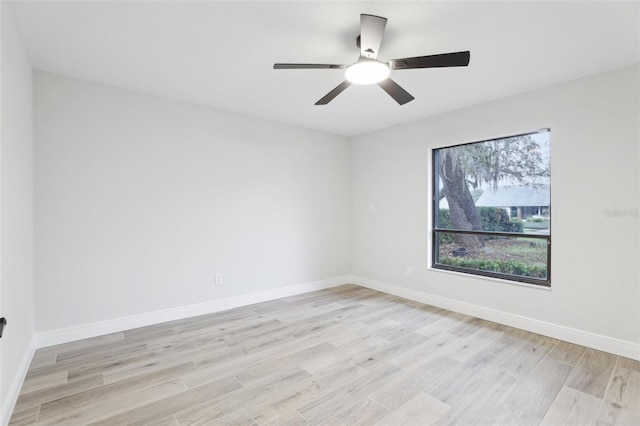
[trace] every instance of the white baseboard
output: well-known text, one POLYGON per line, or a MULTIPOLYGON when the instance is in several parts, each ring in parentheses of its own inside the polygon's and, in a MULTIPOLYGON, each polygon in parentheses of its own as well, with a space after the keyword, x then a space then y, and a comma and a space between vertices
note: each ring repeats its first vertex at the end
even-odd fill
POLYGON ((634 343, 539 320, 417 291, 386 283, 352 275, 339 277, 291 286, 192 305, 62 329, 36 334, 36 344, 38 348, 89 338, 169 321, 213 313, 261 302, 333 287, 349 283, 446 309, 562 340, 640 361, 640 345, 634 343))
POLYGON ((36 349, 36 339, 34 335, 29 344, 29 346, 12 381, 6 396, 2 401, 2 406, 0 410, 1 415, 0 422, 1 425, 8 425, 23 384, 36 349))
POLYGON ((333 287, 349 283, 350 276, 343 276, 328 279, 243 295, 186 306, 99 322, 45 332, 37 333, 37 347, 40 348, 103 335, 155 324, 218 312, 238 307, 285 297, 319 290, 333 287))
POLYGON ((484 307, 409 289, 394 285, 357 276, 351 276, 351 283, 364 287, 438 307, 480 318, 517 328, 584 346, 640 361, 640 345, 635 343, 621 340, 568 327, 484 307))

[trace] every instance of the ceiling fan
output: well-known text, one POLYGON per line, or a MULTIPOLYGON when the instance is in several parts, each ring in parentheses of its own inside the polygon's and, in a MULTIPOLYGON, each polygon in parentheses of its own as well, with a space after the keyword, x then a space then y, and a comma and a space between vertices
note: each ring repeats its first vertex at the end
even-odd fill
POLYGON ((345 69, 345 80, 314 104, 317 105, 326 105, 352 84, 377 84, 402 106, 415 98, 389 77, 391 71, 408 69, 467 66, 470 59, 470 51, 464 51, 399 59, 383 62, 377 59, 387 21, 387 18, 365 14, 360 14, 360 34, 355 41, 360 50, 360 55, 357 61, 351 65, 279 63, 274 64, 274 69, 345 69))

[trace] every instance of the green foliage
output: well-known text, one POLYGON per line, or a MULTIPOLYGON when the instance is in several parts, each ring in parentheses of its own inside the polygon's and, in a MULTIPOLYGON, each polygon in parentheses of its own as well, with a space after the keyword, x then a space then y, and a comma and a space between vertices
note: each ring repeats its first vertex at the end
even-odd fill
POLYGON ((537 217, 533 218, 527 219, 527 222, 534 222, 539 223, 548 222, 548 219, 546 218, 537 217))
POLYGON ((483 230, 497 232, 508 232, 521 233, 523 232, 522 221, 515 219, 510 219, 506 211, 500 208, 490 207, 479 207, 478 211, 480 215, 483 230))
POLYGON ((504 232, 522 233, 523 231, 523 224, 522 220, 516 218, 512 218, 506 223, 502 224, 502 229, 504 229, 504 232))
POLYGON ((439 219, 438 227, 444 229, 453 229, 453 227, 451 219, 450 210, 448 209, 439 209, 439 216, 438 221, 439 219))
POLYGON ((550 177, 550 164, 543 159, 540 145, 529 135, 523 135, 492 140, 476 143, 462 145, 441 149, 442 155, 451 155, 457 166, 463 169, 467 179, 473 188, 477 188, 483 183, 487 183, 496 188, 500 180, 507 178, 521 185, 535 185, 543 183, 545 178, 550 177))
MULTIPOLYGON (((523 233, 523 222, 515 218, 510 220, 507 212, 500 208, 488 207, 478 207, 478 211, 482 225, 483 231, 523 233)), ((453 229, 450 212, 449 209, 439 209, 439 222, 438 227, 444 229, 453 229)), ((441 234, 441 243, 453 242, 454 234, 441 234)))
POLYGON ((471 259, 455 257, 446 257, 439 260, 441 264, 446 265, 477 270, 495 272, 527 277, 546 279, 547 275, 547 270, 546 266, 531 264, 526 264, 520 261, 506 260, 471 259))
MULTIPOLYGON (((438 227, 445 229, 453 229, 451 218, 450 211, 449 209, 439 209, 439 214, 438 221, 439 219, 438 227)), ((454 234, 448 234, 440 233, 440 243, 452 243, 454 240, 454 234)))

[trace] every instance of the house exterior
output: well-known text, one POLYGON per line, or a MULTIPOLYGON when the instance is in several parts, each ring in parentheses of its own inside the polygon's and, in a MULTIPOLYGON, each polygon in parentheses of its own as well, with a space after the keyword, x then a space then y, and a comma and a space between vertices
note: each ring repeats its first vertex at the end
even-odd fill
POLYGON ((476 202, 476 206, 481 207, 493 207, 504 208, 509 214, 511 218, 525 219, 533 217, 549 217, 550 213, 550 185, 524 186, 510 185, 512 186, 501 186, 494 190, 485 190, 476 202))
MULTIPOLYGON (((533 217, 550 217, 550 185, 546 185, 528 186, 511 185, 505 186, 500 186, 496 189, 478 190, 471 191, 475 202, 476 207, 493 207, 505 209, 511 218, 525 219, 533 217)), ((442 198, 439 203, 439 208, 446 209, 450 208, 446 198, 442 198)))

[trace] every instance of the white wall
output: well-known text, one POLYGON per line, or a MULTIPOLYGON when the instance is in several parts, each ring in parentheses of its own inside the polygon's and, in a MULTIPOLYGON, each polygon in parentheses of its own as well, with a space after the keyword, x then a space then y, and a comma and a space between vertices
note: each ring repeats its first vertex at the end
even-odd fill
POLYGON ((33 146, 32 123, 32 70, 13 22, 11 10, 5 2, 1 3, 1 65, 0 182, 0 315, 7 318, 8 324, 0 341, 0 424, 6 424, 35 348, 34 327, 33 243, 33 146))
POLYGON ((640 341, 639 226, 637 216, 607 217, 606 210, 637 212, 639 191, 639 69, 635 66, 351 139, 350 149, 346 139, 243 117, 188 104, 40 72, 35 73, 36 134, 36 330, 41 333, 253 293, 352 273, 357 283, 363 278, 488 311, 500 312, 637 345, 640 341), (543 128, 552 128, 552 291, 429 270, 429 149, 543 128), (224 274, 223 286, 212 285, 215 272, 224 274), (407 265, 415 268, 412 278, 405 275, 407 265))
POLYGON ((354 138, 351 151, 353 184, 352 273, 356 276, 451 300, 553 324, 635 344, 640 343, 639 209, 640 69, 634 66, 405 125, 354 138), (551 127, 552 151, 552 291, 428 269, 431 207, 428 198, 431 168, 428 158, 432 148, 532 131, 544 127, 551 127), (623 217, 607 217, 606 211, 616 209, 632 213, 623 217), (406 276, 406 266, 414 267, 413 277, 406 276))
POLYGON ((335 277, 349 274, 349 143, 343 138, 222 112, 195 105, 104 86, 48 73, 36 72, 34 78, 35 105, 36 295, 36 328, 39 333, 168 309, 335 277), (214 286, 214 274, 223 273, 224 284, 214 286))

